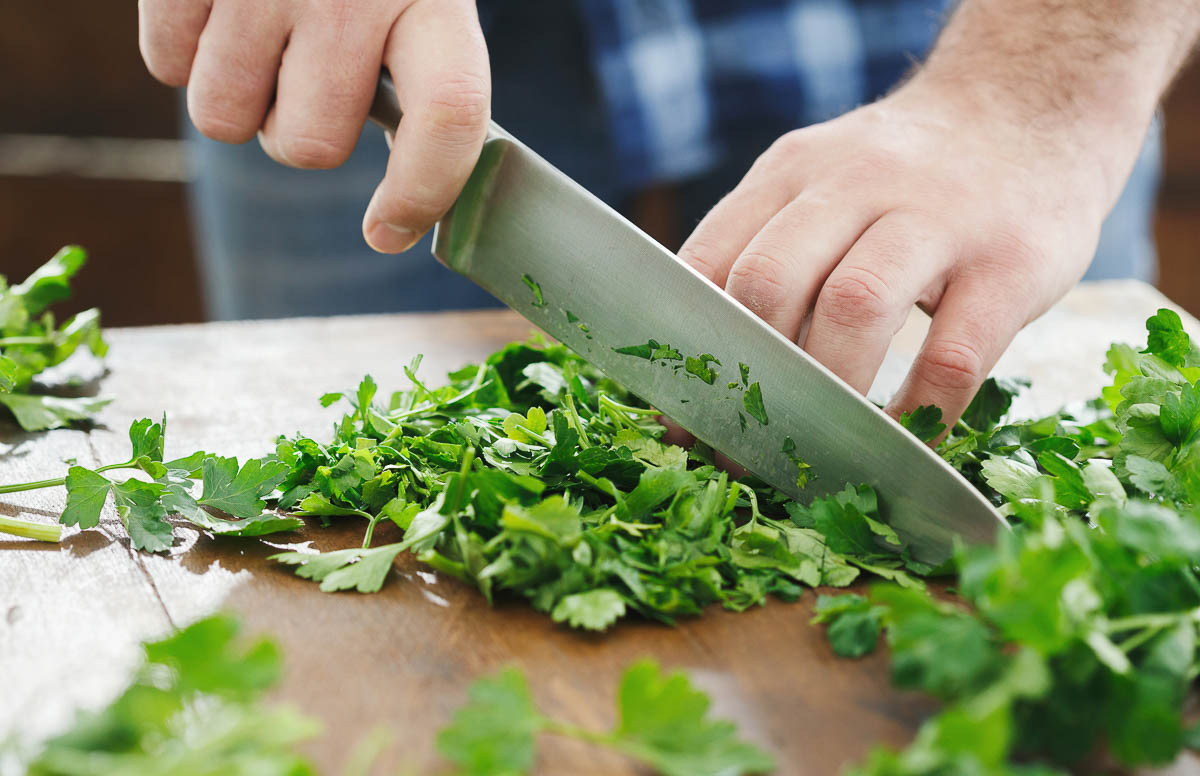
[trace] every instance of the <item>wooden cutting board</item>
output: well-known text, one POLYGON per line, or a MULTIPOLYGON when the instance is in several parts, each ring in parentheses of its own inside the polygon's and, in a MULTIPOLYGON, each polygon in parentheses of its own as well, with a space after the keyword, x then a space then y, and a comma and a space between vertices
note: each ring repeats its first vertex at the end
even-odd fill
MULTIPOLYGON (((0 539, 0 731, 38 737, 63 727, 76 707, 103 705, 122 687, 138 657, 137 643, 220 609, 236 612, 252 631, 274 634, 285 650, 288 674, 278 695, 325 721, 325 735, 309 749, 325 773, 336 773, 355 741, 376 725, 392 734, 398 761, 423 774, 439 766, 432 742, 474 679, 514 663, 526 670, 541 708, 578 724, 600 727, 612 724, 614 688, 624 666, 647 655, 668 667, 685 669, 714 699, 717 714, 736 720, 743 734, 776 754, 783 774, 829 776, 877 744, 904 745, 935 704, 889 687, 885 655, 853 661, 834 658, 820 629, 809 625, 815 595, 735 615, 715 608, 674 628, 633 620, 602 636, 568 632, 516 600, 491 609, 477 592, 402 558, 392 579, 378 595, 328 594, 264 558, 281 546, 304 544, 324 550, 356 546, 362 530, 316 529, 267 541, 207 538, 187 528, 170 556, 134 554, 111 506, 97 529, 71 533, 61 546, 0 539)), ((266 453, 280 432, 322 433, 340 414, 317 403, 321 393, 352 387, 369 370, 385 391, 405 385, 402 368, 416 352, 426 354, 421 372, 430 380, 529 333, 529 325, 508 311, 314 319, 115 330, 102 393, 117 397, 100 418, 106 426, 88 433, 67 430, 29 436, 0 424, 0 483, 57 476, 69 457, 91 467, 127 456, 126 428, 136 417, 168 417, 168 457, 203 449, 241 457, 266 453)), ((1064 402, 1094 396, 1105 379, 1099 367, 1111 340, 1143 341, 1143 320, 1168 301, 1144 283, 1116 282, 1081 287, 1021 335, 996 371, 1035 379, 1022 409, 1049 412, 1064 402)), ((624 760, 553 738, 543 739, 538 772, 544 774, 636 774, 624 760)), ((897 384, 922 337, 924 318, 916 313, 897 340, 874 391, 882 396, 897 384)), ((56 518, 65 495, 55 490, 0 497, 0 514, 56 518)), ((1168 772, 1195 773, 1200 761, 1187 758, 1168 772)))

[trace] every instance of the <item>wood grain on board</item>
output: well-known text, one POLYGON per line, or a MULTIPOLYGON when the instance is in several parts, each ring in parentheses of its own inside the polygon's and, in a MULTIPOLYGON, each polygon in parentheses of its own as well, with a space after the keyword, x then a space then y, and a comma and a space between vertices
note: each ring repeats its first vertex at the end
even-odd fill
MULTIPOLYGON (((815 596, 736 614, 713 609, 674 628, 632 620, 601 636, 570 632, 516 600, 489 607, 477 592, 402 557, 391 580, 378 595, 326 594, 265 558, 282 546, 305 545, 325 550, 357 545, 362 527, 354 523, 258 540, 212 539, 185 528, 170 555, 134 555, 111 508, 98 529, 71 533, 62 547, 0 539, 0 739, 8 731, 37 735, 64 725, 74 707, 101 705, 117 691, 137 656, 136 643, 220 609, 237 613, 251 631, 272 633, 283 645, 288 671, 278 695, 324 720, 326 732, 309 750, 325 772, 334 773, 359 737, 378 725, 390 732, 402 762, 424 774, 438 768, 432 740, 475 678, 513 663, 526 670, 541 708, 586 726, 609 725, 617 676, 633 660, 648 656, 671 668, 686 669, 713 696, 717 713, 736 720, 745 735, 777 754, 781 774, 828 776, 878 744, 903 745, 934 706, 929 700, 890 688, 884 654, 853 662, 832 656, 821 628, 808 625, 815 596)), ((64 457, 93 465, 125 458, 125 429, 134 417, 168 415, 168 457, 201 449, 242 456, 264 454, 281 431, 320 434, 339 414, 315 401, 323 392, 351 387, 369 370, 384 391, 404 385, 403 366, 423 352, 422 374, 431 379, 529 333, 528 323, 505 311, 299 320, 114 330, 103 393, 115 396, 96 431, 24 435, 0 426, 0 482, 38 478, 64 471, 64 457)), ((1098 357, 1111 339, 1140 340, 1142 320, 1165 300, 1146 285, 1109 284, 1080 289, 1022 336, 1002 367, 1035 378, 1034 398, 1047 403, 1085 396, 1101 382, 1098 357)), ((540 751, 539 774, 635 774, 626 761, 575 744, 547 739, 540 751)), ((0 498, 0 512, 53 519, 64 502, 60 489, 0 498)), ((922 322, 915 316, 899 339, 878 387, 897 381, 920 340, 922 322)), ((1195 762, 1178 763, 1171 773, 1192 772, 1195 762)))

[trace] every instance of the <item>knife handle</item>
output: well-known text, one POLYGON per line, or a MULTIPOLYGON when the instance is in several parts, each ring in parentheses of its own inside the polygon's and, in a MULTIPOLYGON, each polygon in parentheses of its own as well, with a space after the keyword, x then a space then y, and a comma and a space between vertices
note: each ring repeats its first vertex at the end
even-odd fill
MULTIPOLYGON (((369 120, 391 133, 395 133, 403 116, 403 112, 399 103, 392 76, 384 69, 379 76, 376 92, 368 116, 369 120)), ((494 122, 489 122, 488 141, 500 137, 511 139, 511 136, 494 122)))
POLYGON ((380 75, 376 91, 368 116, 370 120, 389 132, 395 133, 403 114, 396 93, 393 81, 389 73, 385 69, 380 75))

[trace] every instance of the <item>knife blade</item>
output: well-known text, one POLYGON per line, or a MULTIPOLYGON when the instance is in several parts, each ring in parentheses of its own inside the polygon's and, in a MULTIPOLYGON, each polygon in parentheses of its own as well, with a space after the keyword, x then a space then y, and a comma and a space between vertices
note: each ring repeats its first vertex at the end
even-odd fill
MULTIPOLYGON (((589 192, 493 122, 474 171, 453 207, 435 229, 434 254, 700 439, 777 488, 803 503, 855 483, 867 483, 877 490, 883 515, 917 559, 939 563, 951 554, 956 536, 969 543, 989 542, 1008 525, 982 495, 927 446, 798 347, 589 192), (800 487, 798 461, 810 466, 811 482, 800 487)), ((370 118, 392 132, 403 117, 390 78, 382 75, 370 118)))

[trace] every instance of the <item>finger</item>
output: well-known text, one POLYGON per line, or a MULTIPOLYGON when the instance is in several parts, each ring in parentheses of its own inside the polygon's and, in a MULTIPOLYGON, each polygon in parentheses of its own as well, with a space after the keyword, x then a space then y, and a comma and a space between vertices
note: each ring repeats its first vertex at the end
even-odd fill
POLYGON ((199 38, 209 15, 212 0, 139 0, 139 48, 148 70, 156 79, 170 86, 182 87, 187 85, 199 38))
POLYGON ((419 0, 405 10, 392 29, 383 57, 396 85, 397 95, 405 114, 398 127, 385 176, 368 206, 363 225, 364 237, 375 250, 389 254, 411 247, 453 204, 477 160, 487 133, 490 110, 490 80, 487 53, 473 3, 444 0, 419 0))
POLYGON ((760 157, 737 186, 714 206, 684 243, 678 254, 681 259, 719 286, 725 287, 730 268, 756 234, 800 192, 802 183, 799 176, 785 174, 798 163, 800 151, 786 135, 760 157))
POLYGON ((346 12, 334 13, 326 9, 344 9, 343 4, 320 5, 298 22, 289 37, 279 70, 274 107, 270 109, 259 137, 265 151, 276 160, 293 167, 319 169, 336 167, 346 161, 360 136, 371 102, 380 71, 384 43, 390 23, 382 25, 352 18, 340 18, 346 12))
POLYGON ((895 334, 903 324, 914 304, 923 297, 937 294, 954 255, 953 247, 947 239, 938 237, 943 233, 906 214, 892 212, 883 216, 862 235, 824 282, 814 303, 811 325, 803 347, 815 358, 862 394, 868 390, 895 334))
POLYGON ((217 141, 242 143, 252 139, 263 123, 275 86, 281 56, 288 30, 286 19, 274 3, 256 3, 252 0, 224 0, 215 4, 200 37, 189 81, 187 99, 189 113, 194 124, 201 133, 217 141))
POLYGON ((867 207, 830 200, 807 189, 770 220, 745 248, 729 270, 725 286, 728 292, 789 339, 795 341, 820 287, 831 270, 873 221, 873 211, 867 207))
MULTIPOLYGON (((696 438, 688 431, 665 416, 659 416, 658 421, 668 428, 661 440, 665 443, 689 449, 695 444, 696 438)), ((749 471, 719 451, 713 450, 713 457, 717 467, 730 473, 731 477, 738 478, 746 475, 749 471)))
POLYGON ((660 416, 656 419, 666 427, 666 431, 661 439, 663 442, 681 447, 688 448, 694 443, 695 438, 692 434, 669 418, 665 416, 660 416))
POLYGON ((975 395, 983 381, 1018 331, 1042 310, 1028 307, 1032 295, 998 294, 1001 284, 980 278, 969 278, 950 282, 936 309, 928 334, 906 379, 886 410, 895 416, 923 405, 934 405, 942 409, 944 422, 951 428, 975 395))

